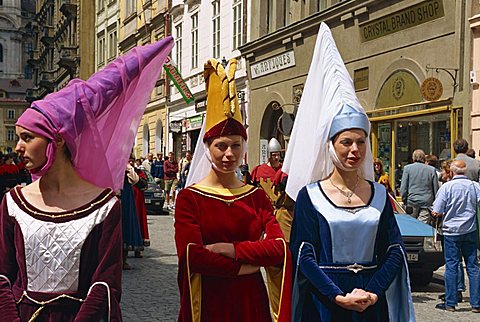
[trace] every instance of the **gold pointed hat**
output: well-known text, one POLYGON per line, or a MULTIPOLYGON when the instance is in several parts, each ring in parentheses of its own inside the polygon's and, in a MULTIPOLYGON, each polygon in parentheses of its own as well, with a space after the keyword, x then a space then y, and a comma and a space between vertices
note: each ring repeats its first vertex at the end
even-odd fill
POLYGON ((247 141, 247 135, 243 124, 238 102, 236 86, 234 78, 237 64, 235 59, 230 59, 227 73, 221 63, 214 59, 209 59, 204 66, 204 76, 206 84, 207 100, 207 106, 205 134, 203 140, 204 142, 211 138, 228 135, 240 135, 247 141))

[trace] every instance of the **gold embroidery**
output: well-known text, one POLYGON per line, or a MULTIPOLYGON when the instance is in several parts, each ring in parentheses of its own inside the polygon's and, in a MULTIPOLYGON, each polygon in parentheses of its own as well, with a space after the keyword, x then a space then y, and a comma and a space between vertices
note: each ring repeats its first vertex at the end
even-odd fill
POLYGON ((250 195, 254 193, 258 188, 254 188, 249 192, 242 195, 241 196, 230 199, 226 199, 218 196, 208 194, 203 192, 196 189, 190 189, 190 190, 203 196, 208 197, 221 201, 225 203, 229 206, 234 202, 239 200, 250 195))
POLYGON ((107 199, 109 197, 110 197, 113 192, 114 191, 111 191, 104 196, 103 198, 98 201, 91 203, 90 206, 84 209, 78 211, 74 211, 69 213, 63 214, 50 214, 33 210, 28 207, 26 203, 20 195, 17 189, 15 189, 15 192, 23 207, 27 209, 29 212, 34 214, 35 215, 43 216, 55 219, 60 218, 77 215, 88 211, 97 205, 101 203, 107 199))
POLYGON ((66 294, 62 294, 56 297, 46 301, 38 301, 34 299, 28 295, 27 291, 24 290, 21 297, 20 298, 16 303, 17 305, 21 303, 22 302, 24 298, 26 298, 30 301, 40 306, 34 313, 30 319, 29 318, 29 322, 31 322, 35 321, 37 317, 38 317, 45 306, 46 305, 58 300, 63 299, 68 299, 80 302, 81 302, 85 301, 83 299, 74 297, 66 294))

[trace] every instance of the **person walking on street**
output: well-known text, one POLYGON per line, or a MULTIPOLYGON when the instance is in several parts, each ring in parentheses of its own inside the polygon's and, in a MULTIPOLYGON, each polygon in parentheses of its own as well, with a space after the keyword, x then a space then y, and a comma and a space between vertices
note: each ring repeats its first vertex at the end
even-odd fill
POLYGON ((454 160, 461 160, 465 162, 466 166, 466 170, 465 174, 471 181, 479 182, 480 174, 480 161, 477 160, 467 155, 466 153, 469 149, 468 142, 464 139, 457 139, 453 144, 454 151, 457 154, 454 160))
POLYGON ((177 174, 179 170, 178 163, 175 159, 175 156, 173 152, 169 152, 168 160, 165 160, 164 165, 164 177, 165 185, 166 203, 168 209, 174 209, 175 205, 175 199, 177 184, 178 186, 177 174), (170 192, 172 196, 170 198, 170 192))
POLYGON ((441 186, 439 190, 435 201, 433 205, 433 216, 438 217, 443 217, 443 228, 445 267, 445 287, 446 291, 445 302, 437 305, 436 308, 453 312, 457 303, 458 266, 462 256, 466 263, 467 273, 469 278, 470 304, 474 313, 480 313, 480 273, 477 256, 477 244, 478 240, 477 233, 476 217, 477 205, 480 201, 480 185, 468 179, 466 175, 467 169, 466 163, 462 160, 454 160, 450 166, 453 178, 441 186))
POLYGON ((412 157, 414 163, 407 165, 404 167, 400 189, 402 200, 405 206, 409 206, 413 208, 412 216, 430 225, 432 222, 429 208, 432 206, 434 199, 439 187, 439 182, 437 174, 434 168, 426 164, 425 163, 425 154, 423 150, 418 149, 413 152, 412 157))
POLYGON ((144 169, 151 173, 151 169, 153 161, 153 155, 152 153, 148 153, 147 158, 143 161, 141 165, 142 165, 144 169))
POLYGON ((186 181, 189 169, 190 169, 190 164, 192 159, 192 155, 190 150, 187 150, 184 157, 180 160, 179 166, 180 180, 180 189, 186 188, 185 187, 186 181))
POLYGON ((151 173, 154 178, 155 181, 159 184, 161 189, 165 189, 164 180, 164 162, 163 155, 161 152, 157 153, 157 160, 154 160, 152 164, 151 173))

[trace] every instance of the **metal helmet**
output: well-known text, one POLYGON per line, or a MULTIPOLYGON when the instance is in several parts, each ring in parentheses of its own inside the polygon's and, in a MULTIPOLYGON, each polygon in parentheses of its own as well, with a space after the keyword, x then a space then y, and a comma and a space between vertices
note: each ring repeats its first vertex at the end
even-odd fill
POLYGON ((275 138, 272 138, 269 142, 267 147, 268 155, 269 155, 274 152, 281 152, 282 150, 282 148, 279 141, 275 138))

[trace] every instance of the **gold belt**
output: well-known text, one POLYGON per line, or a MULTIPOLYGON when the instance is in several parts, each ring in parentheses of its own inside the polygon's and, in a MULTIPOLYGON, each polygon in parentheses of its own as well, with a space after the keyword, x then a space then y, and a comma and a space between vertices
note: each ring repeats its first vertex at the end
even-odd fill
POLYGON ((53 302, 63 299, 68 299, 80 302, 81 302, 85 301, 83 299, 74 297, 66 294, 62 294, 56 297, 46 301, 38 301, 29 296, 26 290, 24 290, 21 297, 20 298, 16 303, 17 305, 21 303, 23 300, 25 298, 34 303, 40 306, 34 313, 28 322, 32 322, 36 320, 37 316, 38 317, 45 306, 53 302))

